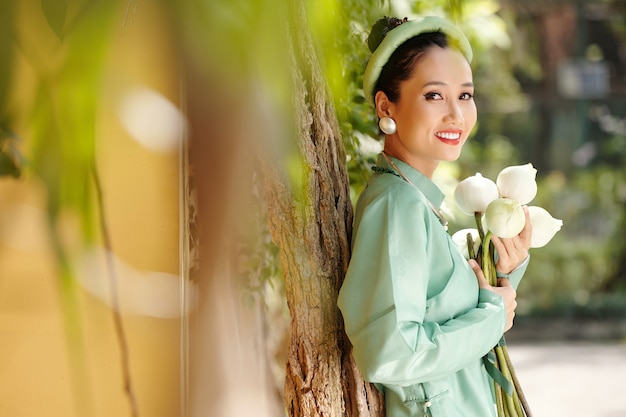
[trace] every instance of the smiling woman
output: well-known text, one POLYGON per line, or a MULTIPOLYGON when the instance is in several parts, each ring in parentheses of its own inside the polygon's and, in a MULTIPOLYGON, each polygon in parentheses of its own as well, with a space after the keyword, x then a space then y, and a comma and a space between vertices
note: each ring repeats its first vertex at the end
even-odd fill
MULTIPOLYGON (((510 262, 516 267, 499 272, 509 274, 499 287, 489 286, 476 263, 468 264, 447 232, 446 221, 438 209, 445 196, 431 180, 440 161, 456 161, 476 122, 477 112, 473 98, 474 88, 470 63, 473 54, 465 37, 451 22, 432 16, 411 21, 392 18, 381 19, 374 26, 370 35, 372 55, 364 75, 364 92, 374 106, 384 138, 384 148, 373 168, 375 172, 357 203, 352 240, 352 256, 338 301, 353 348, 353 355, 365 379, 375 384, 384 393, 387 417, 411 416, 488 417, 496 415, 492 384, 482 359, 512 325, 516 300, 515 290, 526 268, 526 262, 510 262)), ((526 226, 518 236, 502 240, 501 266, 510 259, 526 259, 531 236, 526 226)))

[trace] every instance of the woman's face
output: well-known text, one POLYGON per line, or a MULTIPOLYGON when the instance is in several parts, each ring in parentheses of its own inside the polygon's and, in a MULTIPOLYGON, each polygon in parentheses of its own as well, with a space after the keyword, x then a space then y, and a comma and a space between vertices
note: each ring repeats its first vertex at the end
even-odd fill
POLYGON ((397 125, 396 133, 387 136, 385 142, 385 152, 402 160, 430 177, 440 161, 453 161, 459 157, 462 147, 476 123, 477 113, 473 98, 474 90, 472 73, 470 65, 461 53, 455 49, 433 46, 426 50, 416 63, 411 77, 401 84, 399 98, 395 103, 389 101, 384 93, 378 92, 376 96, 377 109, 380 117, 385 116, 393 118, 397 125))

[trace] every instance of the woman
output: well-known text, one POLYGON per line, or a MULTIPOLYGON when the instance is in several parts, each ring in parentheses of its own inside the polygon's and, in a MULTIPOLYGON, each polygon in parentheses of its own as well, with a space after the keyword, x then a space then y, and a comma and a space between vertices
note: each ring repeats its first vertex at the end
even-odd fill
POLYGON ((489 286, 475 261, 467 262, 448 234, 444 219, 438 209, 444 196, 431 179, 439 162, 456 160, 477 119, 470 63, 472 52, 467 39, 453 24, 439 17, 428 17, 411 21, 386 18, 375 23, 368 41, 373 52, 364 76, 364 94, 374 105, 385 137, 384 150, 378 158, 372 177, 357 204, 352 244, 352 257, 338 301, 353 348, 353 355, 365 379, 374 383, 385 395, 387 417, 414 416, 487 417, 496 415, 492 384, 482 359, 512 325, 515 306, 515 290, 526 268, 531 232, 527 215, 527 226, 515 239, 492 239, 498 254, 497 271, 501 277, 499 287, 489 286))

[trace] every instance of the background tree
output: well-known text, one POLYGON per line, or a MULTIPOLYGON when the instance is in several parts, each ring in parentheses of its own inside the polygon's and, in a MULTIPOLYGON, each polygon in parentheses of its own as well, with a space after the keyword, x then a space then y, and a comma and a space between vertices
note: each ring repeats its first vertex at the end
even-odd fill
POLYGON ((287 300, 292 318, 286 376, 285 401, 290 416, 344 415, 349 416, 380 416, 382 411, 381 397, 373 386, 363 382, 350 354, 350 345, 344 331, 336 299, 349 260, 352 213, 344 149, 332 101, 314 41, 308 28, 310 19, 306 12, 304 3, 290 2, 290 16, 288 30, 294 91, 295 127, 294 134, 300 153, 300 174, 291 178, 284 172, 274 170, 275 164, 265 167, 270 229, 275 242, 280 248, 286 287, 287 300))

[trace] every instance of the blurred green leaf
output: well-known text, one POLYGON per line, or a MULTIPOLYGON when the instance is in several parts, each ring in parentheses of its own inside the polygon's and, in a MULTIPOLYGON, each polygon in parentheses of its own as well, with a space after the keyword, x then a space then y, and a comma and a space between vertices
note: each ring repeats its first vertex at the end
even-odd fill
POLYGON ((11 84, 11 66, 6 63, 11 62, 12 52, 13 22, 13 11, 14 5, 11 0, 0 0, 0 55, 3 63, 0 67, 0 120, 4 121, 5 115, 1 112, 3 112, 9 87, 11 84))
POLYGON ((41 4, 42 10, 50 28, 54 31, 59 38, 63 39, 65 25, 66 21, 67 5, 67 0, 41 0, 41 4))
POLYGON ((90 2, 74 23, 71 32, 67 33, 65 43, 68 49, 62 66, 51 73, 47 68, 35 68, 39 74, 39 89, 35 99, 32 117, 33 137, 32 162, 33 168, 43 180, 48 190, 49 201, 48 206, 49 214, 53 220, 62 209, 74 209, 81 215, 86 240, 94 236, 93 207, 93 191, 91 181, 95 158, 95 137, 96 115, 101 92, 101 80, 106 54, 111 38, 111 32, 116 3, 99 0, 90 2))

